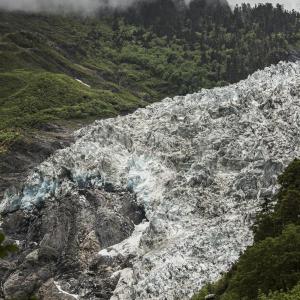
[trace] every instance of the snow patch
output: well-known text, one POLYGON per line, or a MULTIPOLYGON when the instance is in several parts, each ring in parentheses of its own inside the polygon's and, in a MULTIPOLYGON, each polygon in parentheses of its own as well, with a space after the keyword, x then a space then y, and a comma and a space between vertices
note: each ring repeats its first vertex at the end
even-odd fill
POLYGON ((79 299, 79 296, 74 294, 71 294, 67 292, 62 289, 58 282, 54 281, 55 286, 56 286, 60 293, 67 295, 75 299, 79 299))
POLYGON ((79 79, 75 79, 76 81, 89 88, 91 88, 91 86, 85 83, 81 80, 79 79))

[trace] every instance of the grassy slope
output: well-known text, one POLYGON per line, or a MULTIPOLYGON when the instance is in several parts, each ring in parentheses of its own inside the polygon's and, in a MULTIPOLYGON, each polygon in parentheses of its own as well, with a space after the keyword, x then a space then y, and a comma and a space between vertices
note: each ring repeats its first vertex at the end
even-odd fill
MULTIPOLYGON (((130 111, 136 108, 161 99, 166 96, 170 96, 180 93, 180 84, 170 84, 161 76, 168 66, 168 73, 181 78, 184 87, 184 80, 191 80, 188 76, 190 70, 197 68, 195 54, 187 58, 182 58, 185 54, 183 41, 168 43, 166 38, 159 38, 155 34, 147 32, 143 37, 149 44, 147 49, 135 36, 139 28, 120 22, 119 38, 113 30, 111 22, 105 19, 84 19, 77 17, 48 16, 0 13, 0 149, 0 153, 6 150, 10 143, 31 127, 47 122, 62 119, 91 119, 112 116, 130 111), (178 67, 177 60, 170 64, 168 62, 169 57, 174 57, 180 61, 184 73, 175 73, 178 67), (77 78, 90 85, 89 88, 77 82, 77 78), (119 39, 123 40, 120 46, 119 39)), ((210 83, 203 82, 203 86, 210 87, 210 83)))
POLYGON ((158 85, 159 80, 154 78, 139 66, 128 63, 123 63, 124 58, 114 48, 112 41, 113 31, 104 21, 85 20, 77 18, 16 15, 2 13, 0 19, 0 92, 0 149, 4 150, 6 146, 20 134, 20 130, 37 125, 48 121, 60 119, 95 118, 111 116, 137 108, 146 104, 145 99, 158 100, 164 94, 154 91, 153 87, 158 85), (75 77, 80 79, 91 86, 90 88, 76 81, 75 77))

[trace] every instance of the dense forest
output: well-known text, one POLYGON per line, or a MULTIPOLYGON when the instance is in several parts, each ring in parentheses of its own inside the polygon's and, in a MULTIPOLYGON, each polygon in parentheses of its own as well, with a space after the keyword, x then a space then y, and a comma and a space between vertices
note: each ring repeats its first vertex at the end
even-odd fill
POLYGON ((195 92, 201 89, 224 85, 243 79, 256 70, 282 60, 292 59, 299 55, 300 43, 300 14, 294 11, 289 12, 279 5, 275 7, 269 4, 252 7, 246 4, 236 8, 232 11, 227 4, 217 1, 193 0, 187 8, 181 1, 157 0, 137 5, 125 11, 102 11, 93 17, 65 16, 0 12, 0 152, 5 153, 13 142, 26 136, 28 132, 50 122, 69 122, 69 120, 80 119, 88 122, 96 118, 108 117, 127 112, 167 96, 195 92))
POLYGON ((279 183, 281 187, 275 199, 276 204, 272 206, 273 201, 267 201, 263 211, 257 219, 254 229, 254 235, 255 243, 244 252, 237 263, 231 269, 219 282, 206 286, 193 300, 203 300, 207 294, 216 294, 215 300, 251 300, 255 299, 264 300, 295 300, 300 299, 300 192, 300 160, 296 158, 288 167, 285 171, 279 178, 279 183))

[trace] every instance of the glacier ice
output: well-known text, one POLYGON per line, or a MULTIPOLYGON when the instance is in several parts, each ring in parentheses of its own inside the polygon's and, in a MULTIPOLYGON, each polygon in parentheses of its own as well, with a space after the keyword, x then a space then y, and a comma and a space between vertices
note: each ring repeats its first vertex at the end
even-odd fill
POLYGON ((131 257, 132 267, 122 270, 119 282, 111 299, 187 299, 205 283, 217 279, 221 273, 227 270, 245 248, 252 243, 251 225, 263 202, 273 196, 277 189, 276 178, 288 163, 300 154, 300 63, 282 63, 257 72, 237 84, 164 100, 125 116, 99 121, 76 132, 76 142, 68 148, 60 150, 34 170, 21 191, 9 190, 1 204, 1 212, 7 212, 19 209, 30 209, 44 201, 55 201, 65 195, 75 195, 84 187, 95 188, 126 189, 135 193, 139 204, 145 208, 147 221, 138 226, 130 238, 108 249, 102 249, 99 254, 105 256, 119 254, 131 257))

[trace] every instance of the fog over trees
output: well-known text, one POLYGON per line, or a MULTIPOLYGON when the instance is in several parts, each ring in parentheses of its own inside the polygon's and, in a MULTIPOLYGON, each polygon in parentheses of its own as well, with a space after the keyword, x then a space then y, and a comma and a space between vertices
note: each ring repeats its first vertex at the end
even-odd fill
POLYGON ((282 5, 287 9, 290 10, 294 9, 300 11, 300 1, 292 0, 228 0, 228 1, 231 6, 235 6, 237 4, 241 4, 245 2, 249 3, 252 5, 258 4, 261 3, 271 3, 274 5, 276 5, 278 3, 282 5))

